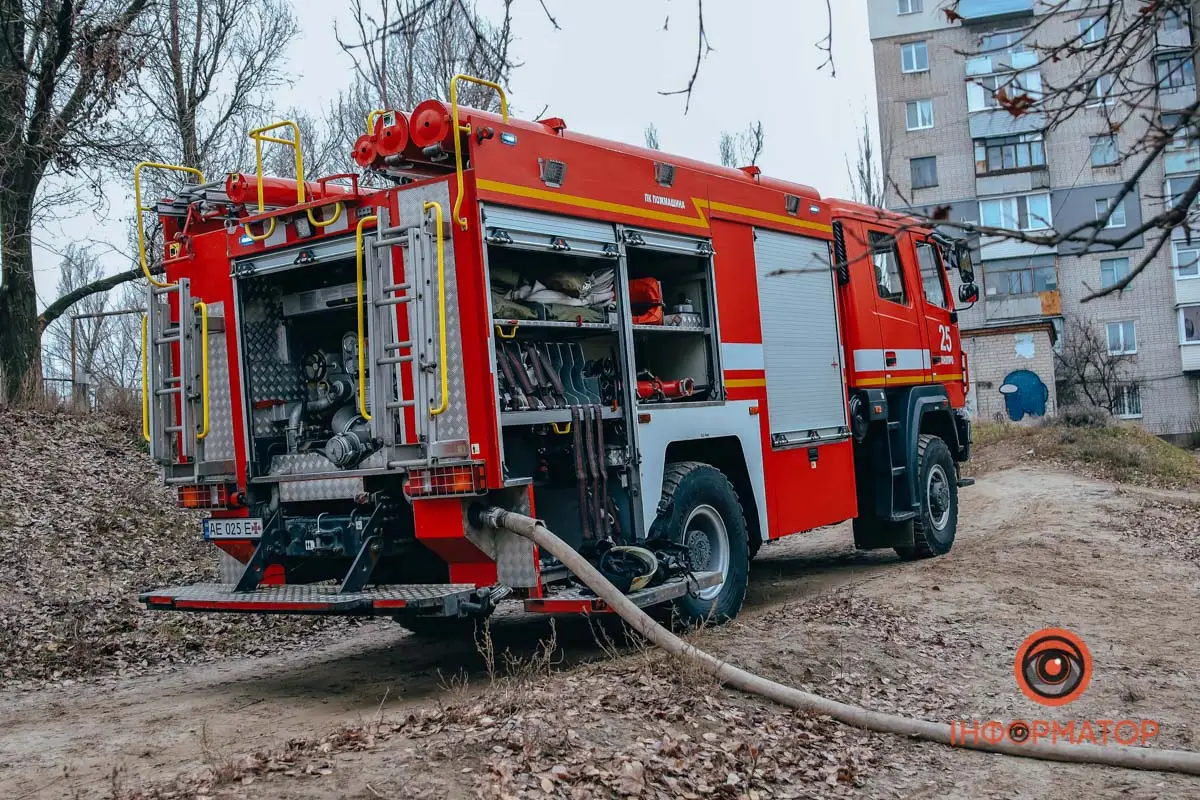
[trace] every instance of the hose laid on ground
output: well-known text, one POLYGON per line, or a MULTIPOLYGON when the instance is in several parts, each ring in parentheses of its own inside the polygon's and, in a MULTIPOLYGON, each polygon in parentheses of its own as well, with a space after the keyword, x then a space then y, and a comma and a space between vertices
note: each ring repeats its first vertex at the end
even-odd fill
POLYGON ((1126 768, 1200 775, 1200 753, 1140 747, 1026 741, 1020 744, 1004 739, 997 743, 990 743, 977 736, 971 742, 949 725, 873 711, 825 698, 766 679, 724 662, 682 640, 660 625, 612 585, 586 559, 533 518, 498 508, 489 508, 481 513, 481 521, 490 527, 507 530, 528 539, 560 561, 637 632, 670 654, 686 659, 727 685, 795 709, 829 717, 846 724, 876 732, 898 734, 947 745, 1043 760, 1096 764, 1126 768))

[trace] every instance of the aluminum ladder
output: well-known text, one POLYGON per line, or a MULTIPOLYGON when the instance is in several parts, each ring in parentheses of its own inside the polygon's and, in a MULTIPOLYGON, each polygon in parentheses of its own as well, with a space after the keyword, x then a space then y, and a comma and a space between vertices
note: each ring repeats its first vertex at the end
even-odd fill
POLYGON ((168 469, 167 482, 196 482, 199 476, 198 465, 203 460, 203 441, 210 427, 207 376, 207 307, 192 299, 189 279, 181 278, 176 283, 161 287, 152 285, 148 287, 146 324, 143 334, 143 389, 144 431, 153 459, 168 469), (178 323, 171 318, 173 310, 178 310, 178 323))

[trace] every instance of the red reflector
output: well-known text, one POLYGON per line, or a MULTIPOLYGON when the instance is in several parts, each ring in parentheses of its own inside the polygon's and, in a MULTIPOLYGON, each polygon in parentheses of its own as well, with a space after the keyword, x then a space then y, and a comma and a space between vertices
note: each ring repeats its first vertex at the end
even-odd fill
POLYGON ((480 463, 411 470, 404 484, 404 494, 410 499, 420 497, 436 497, 479 494, 485 492, 486 482, 485 464, 480 463))
POLYGON ((177 487, 177 502, 180 507, 192 509, 222 509, 232 507, 234 503, 233 499, 236 493, 236 484, 193 484, 181 485, 177 487))

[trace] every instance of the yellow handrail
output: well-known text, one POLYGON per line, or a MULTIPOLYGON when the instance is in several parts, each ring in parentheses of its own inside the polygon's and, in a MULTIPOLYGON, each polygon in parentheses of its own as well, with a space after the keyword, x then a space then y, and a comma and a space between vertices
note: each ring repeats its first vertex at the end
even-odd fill
POLYGON ((252 233, 248 223, 244 223, 245 236, 255 242, 267 240, 275 231, 277 221, 277 217, 270 217, 262 235, 258 236, 252 233))
POLYGON ((293 149, 297 187, 297 206, 305 203, 305 181, 303 159, 300 143, 301 139, 299 127, 294 121, 285 120, 273 124, 250 130, 247 136, 255 141, 256 153, 256 172, 258 196, 258 212, 265 212, 262 153, 262 142, 268 142, 286 145, 293 149), (293 135, 290 140, 264 134, 286 127, 290 128, 293 135))
POLYGON ((423 211, 435 210, 435 221, 437 229, 437 252, 439 307, 439 368, 441 375, 441 400, 438 406, 430 409, 430 417, 445 413, 449 404, 447 326, 446 312, 443 213, 442 206, 437 202, 424 202, 423 211))
POLYGON ((367 116, 366 133, 369 135, 374 133, 375 121, 387 111, 383 109, 376 109, 370 111, 367 116))
POLYGON ((148 335, 148 317, 143 315, 141 323, 142 361, 142 424, 143 440, 150 442, 149 400, 148 387, 148 351, 147 347, 148 335))
POLYGON ((140 264, 144 275, 151 284, 158 288, 166 288, 173 284, 158 281, 151 273, 149 269, 145 246, 145 234, 142 216, 145 211, 153 211, 153 207, 143 206, 141 188, 141 171, 147 168, 173 171, 196 175, 200 184, 204 183, 203 173, 197 168, 154 162, 139 162, 134 169, 135 209, 140 264))
POLYGON ((495 327, 498 337, 505 340, 515 339, 518 331, 518 324, 511 324, 512 332, 509 334, 505 334, 502 326, 498 324, 495 327))
POLYGON ((206 304, 202 301, 194 301, 194 308, 201 313, 201 388, 202 410, 202 427, 195 437, 199 440, 206 438, 210 431, 209 361, 208 317, 206 304))
POLYGON ((311 208, 307 209, 307 213, 309 220, 315 228, 323 228, 333 224, 339 219, 344 209, 344 205, 341 201, 337 201, 335 205, 335 210, 333 216, 326 220, 322 221, 317 220, 313 213, 315 209, 311 208))
POLYGON ((459 108, 457 100, 457 84, 461 80, 492 88, 500 94, 502 120, 507 124, 509 118, 506 93, 498 83, 464 74, 456 74, 450 82, 450 96, 453 128, 455 140, 455 154, 457 193, 453 208, 453 215, 462 230, 467 230, 468 224, 466 217, 461 215, 461 207, 463 200, 464 182, 460 135, 471 132, 470 125, 459 125, 459 108))
POLYGON ((364 307, 364 283, 363 279, 364 265, 363 232, 365 224, 377 222, 377 215, 369 215, 359 219, 356 229, 356 241, 357 267, 356 271, 357 287, 358 389, 358 407, 361 416, 369 422, 372 418, 366 407, 365 361, 366 355, 364 307))

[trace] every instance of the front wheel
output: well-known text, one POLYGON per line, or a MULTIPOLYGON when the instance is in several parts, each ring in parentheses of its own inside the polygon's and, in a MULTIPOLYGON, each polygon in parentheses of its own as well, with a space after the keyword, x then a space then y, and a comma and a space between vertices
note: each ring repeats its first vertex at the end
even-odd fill
POLYGON ((747 590, 749 565, 749 545, 747 527, 736 491, 725 475, 711 465, 695 462, 681 462, 668 465, 664 477, 662 496, 654 533, 684 546, 688 552, 692 572, 720 572, 723 580, 718 585, 695 591, 675 600, 674 614, 684 625, 695 626, 709 621, 720 623, 733 619, 740 611, 747 590))
POLYGON ((905 560, 923 559, 945 554, 952 548, 956 534, 958 505, 957 484, 957 471, 949 449, 945 442, 937 436, 922 434, 918 442, 917 475, 921 506, 921 512, 913 522, 914 544, 910 547, 897 547, 896 552, 905 560))

